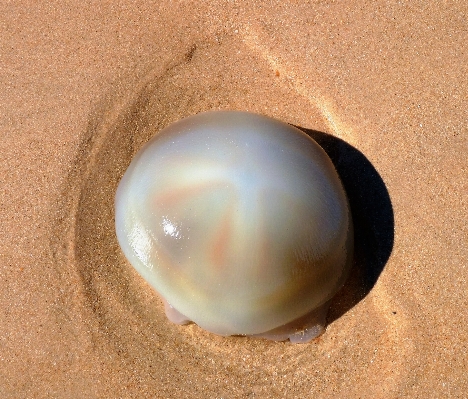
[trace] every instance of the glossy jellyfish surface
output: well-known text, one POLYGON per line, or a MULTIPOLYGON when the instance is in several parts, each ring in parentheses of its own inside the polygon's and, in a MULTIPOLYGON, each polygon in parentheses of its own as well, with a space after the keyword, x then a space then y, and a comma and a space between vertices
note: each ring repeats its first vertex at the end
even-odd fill
POLYGON ((116 230, 119 243, 127 259, 165 301, 167 317, 180 324, 192 321, 208 331, 223 335, 255 335, 278 340, 307 341, 323 332, 329 301, 343 284, 349 271, 353 248, 352 221, 346 196, 333 164, 321 147, 301 131, 283 122, 267 117, 241 111, 212 111, 192 116, 174 123, 157 134, 137 153, 119 184, 116 195, 116 230))

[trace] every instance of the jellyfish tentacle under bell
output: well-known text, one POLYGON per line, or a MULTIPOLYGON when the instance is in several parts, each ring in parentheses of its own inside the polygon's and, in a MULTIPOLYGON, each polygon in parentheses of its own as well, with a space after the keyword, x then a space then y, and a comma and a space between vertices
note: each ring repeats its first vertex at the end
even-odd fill
POLYGON ((164 300, 167 318, 176 323, 185 324, 192 321, 208 331, 221 335, 243 335, 295 342, 306 342, 323 333, 330 300, 342 286, 349 272, 353 251, 353 231, 348 202, 341 182, 331 160, 317 143, 298 129, 272 118, 241 111, 211 111, 186 118, 167 127, 153 137, 135 156, 119 184, 116 195, 116 232, 119 243, 127 259, 164 300))

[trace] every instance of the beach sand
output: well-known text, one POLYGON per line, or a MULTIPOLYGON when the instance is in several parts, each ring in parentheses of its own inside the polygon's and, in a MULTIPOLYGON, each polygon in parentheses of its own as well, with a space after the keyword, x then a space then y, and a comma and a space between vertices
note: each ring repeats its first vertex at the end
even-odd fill
POLYGON ((0 7, 0 389, 0 398, 412 398, 462 398, 468 396, 468 266, 468 52, 468 7, 464 1, 428 2, 345 1, 277 2, 158 2, 125 0, 118 2, 4 2, 0 7), (295 345, 248 338, 215 336, 194 325, 176 326, 166 320, 160 299, 125 260, 115 239, 113 205, 115 189, 132 157, 150 137, 175 120, 210 109, 241 109, 272 116, 304 129, 328 150, 348 191, 356 226, 356 259, 350 280, 332 303, 326 334, 309 344, 295 345))

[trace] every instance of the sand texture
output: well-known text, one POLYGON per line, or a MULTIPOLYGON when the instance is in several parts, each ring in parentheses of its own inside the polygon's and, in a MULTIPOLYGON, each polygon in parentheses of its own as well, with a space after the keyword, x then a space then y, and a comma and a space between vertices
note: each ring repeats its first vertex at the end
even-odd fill
POLYGON ((468 4, 464 1, 310 1, 246 2, 124 1, 115 2, 4 1, 0 6, 0 398, 462 398, 468 396, 468 155, 468 4), (356 229, 356 257, 350 280, 332 303, 326 334, 309 344, 299 345, 238 337, 225 338, 206 333, 195 325, 177 326, 166 321, 160 299, 125 260, 115 239, 113 202, 116 186, 135 153, 160 129, 183 117, 211 109, 246 110, 272 116, 299 127, 316 139, 331 156, 348 192, 356 229))

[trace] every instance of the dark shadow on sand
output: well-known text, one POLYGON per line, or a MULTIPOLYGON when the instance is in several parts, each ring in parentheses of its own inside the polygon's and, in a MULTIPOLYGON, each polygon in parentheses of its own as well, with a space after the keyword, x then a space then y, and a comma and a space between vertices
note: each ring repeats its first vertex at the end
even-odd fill
POLYGON ((325 133, 295 126, 312 138, 324 149, 331 159, 342 181, 349 200, 354 225, 355 243, 354 261, 348 280, 338 294, 333 298, 328 316, 328 324, 340 317, 365 297, 374 286, 391 254, 394 241, 394 218, 392 204, 385 184, 379 174, 366 157, 358 150, 340 139, 325 133))

